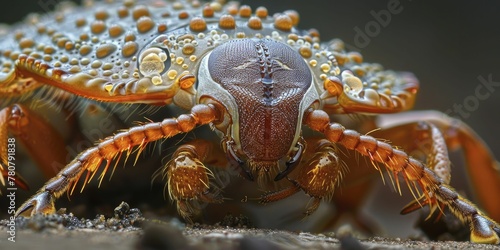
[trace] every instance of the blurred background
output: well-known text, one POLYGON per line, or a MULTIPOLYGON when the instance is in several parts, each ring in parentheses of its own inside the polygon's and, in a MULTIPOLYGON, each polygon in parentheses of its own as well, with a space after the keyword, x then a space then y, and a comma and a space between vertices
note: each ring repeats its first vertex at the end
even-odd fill
MULTIPOLYGON (((421 110, 436 110, 453 114, 472 127, 484 140, 489 145, 496 157, 500 159, 500 111, 500 86, 492 86, 489 92, 483 87, 482 93, 490 93, 487 98, 477 99, 476 88, 482 84, 480 78, 500 83, 500 1, 481 1, 453 0, 433 1, 390 0, 384 1, 314 0, 270 0, 241 1, 255 8, 262 5, 267 7, 270 13, 282 12, 289 9, 297 10, 300 14, 299 28, 305 29, 314 28, 318 30, 324 42, 334 38, 339 38, 349 45, 349 49, 361 52, 366 62, 379 62, 387 69, 412 72, 420 79, 421 87, 414 109, 421 110), (458 105, 463 105, 464 113, 460 114, 452 110, 458 105), (390 19, 384 14, 382 24, 377 16, 390 12, 390 19)), ((30 12, 42 13, 52 9, 59 0, 16 0, 3 4, 0 23, 13 23, 19 21, 30 12)), ((398 214, 401 205, 386 207, 382 205, 374 208, 380 212, 398 214)))

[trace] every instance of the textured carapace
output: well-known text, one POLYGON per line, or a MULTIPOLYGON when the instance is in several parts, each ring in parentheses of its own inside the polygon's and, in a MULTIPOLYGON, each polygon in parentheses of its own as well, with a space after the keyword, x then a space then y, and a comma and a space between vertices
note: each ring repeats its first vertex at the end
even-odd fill
POLYGON ((197 1, 176 2, 148 1, 125 1, 120 3, 110 2, 91 2, 83 9, 68 7, 51 16, 32 16, 27 21, 30 25, 20 26, 0 42, 1 71, 0 76, 1 90, 10 96, 27 92, 26 88, 40 88, 42 82, 87 98, 113 102, 130 102, 163 104, 172 102, 187 110, 207 96, 222 103, 231 114, 232 124, 231 131, 222 125, 217 126, 224 134, 231 132, 230 149, 247 158, 249 165, 255 168, 277 168, 277 161, 286 156, 298 158, 302 150, 298 142, 303 111, 320 97, 325 108, 338 113, 365 112, 396 112, 411 108, 418 85, 414 77, 403 78, 395 72, 385 71, 377 64, 363 63, 359 53, 345 53, 342 42, 334 41, 328 46, 321 46, 317 32, 300 31, 294 28, 298 21, 297 12, 290 11, 271 17, 264 8, 259 8, 253 13, 249 6, 223 5, 218 3, 202 4, 197 1), (221 92, 203 83, 212 78, 230 93, 227 100, 222 100, 221 92), (260 82, 255 91, 245 85, 246 91, 238 90, 238 84, 249 84, 260 82), (311 88, 319 90, 323 96, 303 95, 308 91, 315 95, 311 88), (253 127, 252 121, 262 121, 262 126, 253 127), (31 84, 20 81, 20 77, 32 80, 31 84), (209 53, 209 63, 202 63, 209 53), (228 69, 223 68, 233 64, 236 68, 228 69), (256 72, 247 72, 252 66, 256 72))
POLYGON ((271 17, 263 6, 254 11, 248 6, 239 7, 234 3, 225 5, 215 2, 203 4, 198 1, 186 1, 168 2, 147 0, 98 2, 88 1, 86 7, 78 7, 63 5, 56 14, 47 16, 31 15, 24 23, 13 27, 0 41, 0 82, 3 86, 0 92, 11 97, 41 86, 38 82, 50 82, 53 86, 89 98, 115 102, 170 103, 173 99, 180 107, 189 108, 194 104, 195 84, 200 58, 218 45, 236 38, 267 38, 285 43, 300 54, 312 71, 319 89, 327 89, 328 93, 323 96, 326 105, 340 113, 349 112, 396 112, 411 108, 418 85, 413 78, 398 77, 395 72, 383 71, 379 64, 363 63, 359 53, 344 51, 343 42, 334 40, 328 47, 320 46, 317 31, 305 32, 294 29, 298 21, 298 14, 291 10, 271 17), (21 75, 25 78, 32 78, 30 84, 20 84, 16 79, 21 75), (345 69, 350 69, 340 74, 345 69))

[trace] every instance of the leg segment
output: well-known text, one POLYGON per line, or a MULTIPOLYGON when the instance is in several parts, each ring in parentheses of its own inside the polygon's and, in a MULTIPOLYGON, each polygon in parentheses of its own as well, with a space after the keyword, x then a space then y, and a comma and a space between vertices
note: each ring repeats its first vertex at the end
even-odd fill
POLYGON ((6 159, 7 153, 4 147, 7 143, 8 131, 12 133, 16 139, 24 145, 30 155, 39 166, 46 177, 51 179, 60 169, 56 168, 66 163, 66 158, 67 152, 64 141, 60 134, 48 123, 42 118, 24 106, 19 104, 15 104, 0 111, 0 123, 2 124, 0 130, 0 151, 2 159, 6 159))
MULTIPOLYGON (((389 140, 394 144, 402 147, 405 151, 410 153, 413 156, 425 161, 428 168, 432 169, 441 179, 443 183, 449 185, 451 178, 451 163, 448 157, 448 152, 446 143, 442 134, 434 124, 428 122, 423 121, 419 122, 415 122, 393 127, 383 130, 375 131, 372 135, 378 138, 383 138, 389 140)), ((425 196, 421 196, 418 200, 415 200, 406 206, 401 213, 406 214, 421 208, 424 205, 429 205, 425 196)), ((436 204, 430 204, 431 210, 429 217, 433 214, 438 207, 442 208, 442 205, 436 204)))
POLYGON ((170 199, 177 204, 177 209, 180 215, 187 220, 190 221, 192 217, 197 215, 201 212, 199 208, 195 203, 200 202, 218 203, 222 202, 222 198, 219 194, 219 189, 212 184, 214 176, 211 170, 206 167, 203 163, 209 161, 212 144, 208 142, 200 140, 194 140, 187 144, 180 146, 174 153, 171 159, 162 171, 162 176, 167 178, 167 186, 170 199))
MULTIPOLYGON (((304 117, 304 123, 314 130, 324 133, 327 139, 332 142, 341 144, 348 149, 356 151, 362 155, 370 158, 370 160, 384 164, 385 167, 395 175, 401 174, 406 181, 410 190, 418 184, 419 185, 429 204, 443 204, 449 207, 452 212, 463 221, 469 223, 471 230, 471 241, 482 243, 492 243, 496 244, 500 243, 500 225, 485 215, 471 203, 456 193, 452 188, 445 184, 441 178, 433 171, 420 162, 411 157, 403 151, 394 148, 389 144, 378 140, 370 136, 361 135, 357 132, 352 130, 346 130, 342 125, 335 123, 331 123, 328 114, 323 111, 311 109, 307 111, 304 117)), ((397 178, 395 179, 399 189, 399 183, 397 178)))
MULTIPOLYGON (((449 151, 462 149, 464 154, 468 171, 467 172, 473 185, 476 197, 480 206, 494 219, 500 221, 500 203, 497 199, 492 199, 491 194, 500 192, 500 164, 495 160, 491 151, 480 137, 466 124, 459 120, 449 117, 441 112, 433 111, 415 111, 405 114, 393 115, 389 117, 383 116, 379 117, 379 125, 383 127, 389 127, 401 121, 424 121, 434 124, 442 133, 449 151)), ((401 145, 407 142, 399 140, 394 144, 401 145)), ((396 141, 396 137, 388 138, 396 141)), ((394 134, 394 131, 384 134, 394 134)), ((405 130, 399 129, 399 133, 405 130)), ((400 137, 404 139, 404 135, 400 137)))
POLYGON ((342 215, 351 214, 357 226, 367 232, 372 233, 379 231, 378 226, 369 218, 364 215, 361 211, 363 204, 372 184, 371 180, 378 175, 376 170, 363 165, 365 163, 354 158, 346 156, 332 143, 325 139, 313 138, 306 139, 308 147, 304 154, 303 160, 296 170, 289 174, 288 178, 293 184, 287 188, 261 196, 261 203, 266 203, 280 200, 290 196, 302 190, 313 198, 312 202, 307 208, 305 215, 311 215, 319 206, 322 200, 331 200, 335 205, 337 212, 333 218, 323 223, 320 227, 320 232, 329 229, 338 222, 342 215), (341 191, 334 192, 337 187, 340 183, 344 184, 341 191), (348 172, 347 166, 360 166, 348 172))
POLYGON ((477 134, 463 122, 454 119, 449 121, 442 119, 431 121, 442 130, 449 146, 450 150, 455 150, 459 148, 463 148, 468 169, 467 173, 474 185, 474 189, 481 206, 485 208, 493 218, 500 221, 500 202, 496 199, 491 197, 491 194, 500 192, 500 164, 494 158, 490 150, 477 134))
POLYGON ((55 212, 54 201, 66 191, 70 193, 74 190, 79 179, 85 171, 87 172, 82 189, 93 177, 100 167, 102 162, 105 161, 106 165, 99 178, 101 182, 112 161, 118 162, 123 152, 126 152, 127 158, 131 153, 133 148, 137 146, 137 155, 139 155, 147 144, 154 141, 168 138, 180 133, 184 133, 192 130, 198 125, 208 124, 218 119, 219 113, 214 106, 210 105, 196 105, 191 110, 191 114, 163 120, 162 122, 152 123, 134 127, 116 134, 101 141, 97 145, 82 152, 62 170, 56 176, 51 179, 32 197, 19 207, 15 216, 24 215, 29 216, 37 213, 48 214, 55 212))

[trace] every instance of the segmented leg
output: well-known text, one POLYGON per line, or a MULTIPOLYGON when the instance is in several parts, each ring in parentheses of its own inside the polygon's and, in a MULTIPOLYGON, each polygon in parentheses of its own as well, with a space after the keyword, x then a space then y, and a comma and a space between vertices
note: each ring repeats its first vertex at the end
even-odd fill
POLYGON ((15 216, 24 215, 29 216, 37 213, 46 214, 55 213, 54 201, 66 191, 71 193, 74 189, 79 179, 85 171, 87 172, 82 189, 93 177, 101 165, 104 160, 107 163, 99 178, 101 182, 113 159, 118 162, 123 152, 126 152, 127 158, 131 153, 133 148, 138 146, 138 156, 146 145, 150 142, 171 137, 177 134, 191 131, 198 125, 208 124, 217 120, 219 113, 213 105, 196 105, 191 110, 191 114, 163 120, 162 122, 149 123, 141 126, 137 126, 121 132, 107 138, 100 142, 95 146, 86 150, 81 153, 53 178, 48 181, 36 194, 19 207, 15 216))
POLYGON ((222 202, 222 198, 219 194, 219 189, 212 184, 214 176, 211 170, 206 167, 203 162, 209 161, 212 144, 201 140, 194 140, 187 144, 180 146, 174 153, 171 159, 162 170, 161 173, 167 180, 167 185, 169 196, 172 201, 176 203, 179 214, 185 219, 190 222, 192 217, 196 216, 201 212, 198 202, 218 203, 222 202))
MULTIPOLYGON (((474 191, 479 204, 492 218, 498 221, 500 220, 500 201, 491 198, 491 194, 500 192, 500 164, 495 160, 491 151, 481 138, 466 124, 459 120, 449 117, 441 112, 431 111, 415 111, 405 114, 400 114, 389 117, 381 116, 378 122, 380 126, 385 127, 390 126, 399 121, 425 121, 434 124, 442 133, 449 151, 454 151, 462 148, 467 165, 468 176, 473 184, 474 191), (400 119, 394 119, 395 116, 400 119)), ((408 142, 398 141, 395 145, 401 145, 408 142)))
MULTIPOLYGON (((451 180, 451 163, 448 156, 447 146, 443 135, 435 125, 428 122, 422 121, 420 122, 410 123, 390 128, 379 133, 375 132, 372 136, 382 136, 381 138, 387 139, 397 145, 401 145, 408 152, 417 157, 420 157, 424 159, 427 167, 431 169, 440 177, 444 184, 449 185, 451 180), (400 135, 394 136, 395 133, 400 135), (392 138, 396 139, 393 142, 392 138), (388 134, 393 134, 392 136, 388 134)), ((432 200, 426 199, 425 195, 422 195, 419 199, 413 201, 403 208, 401 214, 406 214, 419 209, 424 205, 430 205, 431 211, 428 217, 429 219, 437 208, 443 209, 443 204, 427 204, 432 200)))
MULTIPOLYGON (((345 148, 356 151, 362 155, 370 158, 370 160, 384 164, 395 176, 401 174, 406 181, 410 189, 418 184, 430 204, 436 204, 441 203, 445 205, 458 217, 463 221, 469 223, 471 230, 471 241, 482 243, 500 243, 500 225, 485 215, 470 202, 455 192, 450 186, 446 185, 440 177, 432 170, 419 161, 414 159, 404 152, 394 148, 389 144, 378 140, 370 136, 362 135, 355 131, 351 130, 347 130, 341 125, 337 123, 331 123, 328 114, 323 111, 311 109, 307 111, 304 117, 304 123, 314 130, 324 133, 326 137, 329 141, 343 145, 345 148)), ((399 189, 399 183, 397 178, 395 179, 399 189)))
POLYGON ((66 161, 67 151, 65 147, 64 141, 60 134, 48 123, 42 118, 24 106, 19 104, 15 104, 0 111, 0 122, 2 122, 2 126, 0 134, 0 141, 5 144, 0 146, 2 158, 7 155, 3 145, 7 145, 7 130, 13 134, 17 141, 22 143, 25 147, 30 155, 39 166, 44 174, 48 178, 53 177, 60 169, 56 167, 63 165, 66 161))
POLYGON ((450 150, 463 149, 468 168, 467 172, 474 186, 475 193, 480 204, 495 220, 500 220, 500 202, 490 196, 491 194, 500 192, 500 164, 494 158, 490 150, 478 135, 469 127, 464 123, 458 120, 446 120, 442 119, 438 121, 434 120, 431 121, 443 131, 450 150))
MULTIPOLYGON (((53 177, 59 169, 57 167, 65 163, 65 159, 67 152, 63 139, 55 129, 43 119, 27 108, 19 104, 15 104, 0 110, 0 141, 3 145, 0 145, 0 156, 1 160, 0 167, 2 173, 2 177, 10 176, 18 186, 24 189, 28 189, 27 184, 22 177, 13 172, 9 173, 7 145, 9 131, 13 135, 15 140, 23 144, 33 159, 40 166, 42 171, 47 178, 53 177)), ((9 164, 15 164, 14 161, 9 164)))

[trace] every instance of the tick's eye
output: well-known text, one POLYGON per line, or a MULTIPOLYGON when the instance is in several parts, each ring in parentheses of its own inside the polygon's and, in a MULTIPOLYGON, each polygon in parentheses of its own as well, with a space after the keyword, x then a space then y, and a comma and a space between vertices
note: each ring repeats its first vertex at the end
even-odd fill
POLYGON ((156 76, 160 76, 170 68, 171 61, 168 49, 164 48, 156 47, 150 47, 141 53, 138 63, 139 70, 142 75, 146 77, 150 77, 154 78, 156 76))

